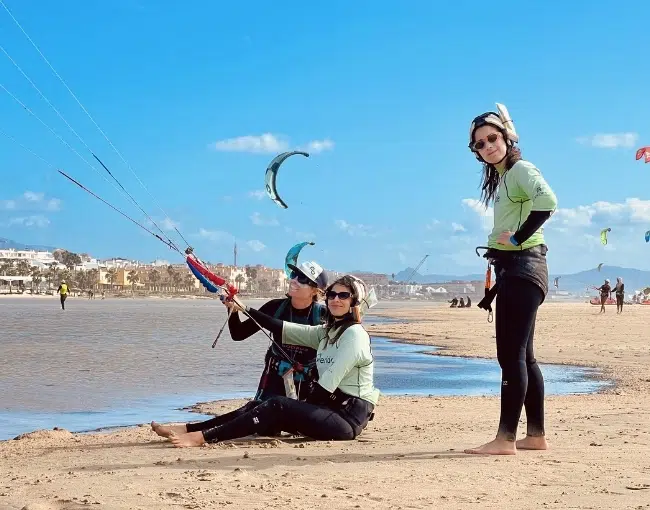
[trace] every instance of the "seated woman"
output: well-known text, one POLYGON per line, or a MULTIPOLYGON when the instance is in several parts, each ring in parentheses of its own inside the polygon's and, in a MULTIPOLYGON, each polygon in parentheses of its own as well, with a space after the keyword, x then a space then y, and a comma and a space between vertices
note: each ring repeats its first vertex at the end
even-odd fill
POLYGON ((318 379, 310 382, 306 402, 276 395, 263 402, 255 401, 247 412, 223 424, 199 431, 183 433, 173 431, 169 437, 176 447, 199 446, 207 442, 217 442, 263 433, 270 430, 302 435, 317 440, 353 440, 364 430, 371 419, 380 393, 374 386, 374 360, 368 334, 361 324, 362 315, 376 303, 373 291, 367 292, 365 283, 349 274, 335 281, 326 291, 326 300, 329 312, 326 324, 318 326, 300 325, 279 320, 254 309, 245 307, 236 296, 233 300, 236 307, 245 311, 262 326, 281 338, 284 344, 301 345, 317 349, 316 365, 318 379))
MULTIPOLYGON (((293 372, 294 383, 297 387, 297 398, 304 399, 315 368, 316 349, 308 346, 292 345, 284 345, 280 334, 271 334, 277 344, 271 343, 265 357, 264 370, 260 378, 257 392, 254 399, 238 409, 202 422, 168 426, 161 425, 155 422, 151 423, 152 430, 162 437, 169 437, 172 431, 182 433, 198 431, 211 428, 224 423, 243 414, 254 407, 256 402, 263 401, 274 396, 286 396, 283 375, 297 362, 304 368, 301 372, 293 372), (292 358, 287 360, 285 354, 292 358)), ((260 311, 276 318, 298 324, 317 325, 325 322, 327 310, 324 304, 319 300, 327 286, 327 274, 320 265, 312 261, 306 261, 297 266, 289 265, 291 272, 287 297, 282 299, 272 299, 261 306, 260 311)), ((241 321, 236 309, 228 318, 228 325, 232 339, 236 341, 244 340, 261 330, 252 319, 241 321)), ((227 303, 228 308, 232 309, 233 303, 227 303)))

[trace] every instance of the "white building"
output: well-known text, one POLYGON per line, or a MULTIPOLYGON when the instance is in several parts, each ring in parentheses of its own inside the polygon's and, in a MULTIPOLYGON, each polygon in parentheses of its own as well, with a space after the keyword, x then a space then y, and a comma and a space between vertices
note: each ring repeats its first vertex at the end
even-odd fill
POLYGON ((65 266, 58 263, 51 252, 47 251, 24 250, 6 249, 4 250, 0 250, 0 259, 9 259, 17 262, 23 260, 27 261, 32 267, 36 266, 42 269, 47 268, 49 264, 57 264, 57 267, 64 268, 65 266))

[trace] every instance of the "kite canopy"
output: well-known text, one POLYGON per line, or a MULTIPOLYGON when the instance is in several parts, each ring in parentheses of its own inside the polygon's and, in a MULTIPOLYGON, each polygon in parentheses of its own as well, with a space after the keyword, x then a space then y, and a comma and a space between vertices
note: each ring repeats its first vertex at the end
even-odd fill
POLYGON ((647 232, 646 230, 645 236, 645 240, 646 242, 650 242, 650 230, 648 230, 647 232))
POLYGON ((600 236, 601 242, 603 245, 607 245, 608 241, 607 236, 608 232, 611 232, 611 228, 606 228, 602 230, 601 229, 600 236))
POLYGON ((597 270, 600 271, 602 266, 603 266, 604 263, 600 263, 597 267, 597 270))
POLYGON ((299 154, 309 158, 308 152, 299 151, 283 152, 277 156, 271 161, 266 170, 265 179, 265 186, 268 196, 278 205, 283 208, 288 208, 287 204, 280 198, 276 188, 276 177, 280 167, 286 159, 294 155, 299 154))
POLYGON ((297 266, 298 257, 301 251, 305 246, 310 245, 312 246, 316 243, 312 242, 302 242, 293 246, 287 253, 285 260, 285 273, 288 279, 289 277, 290 279, 292 270, 289 267, 289 265, 297 266))
POLYGON ((638 149, 636 153, 636 160, 640 160, 643 156, 644 158, 645 163, 650 163, 650 146, 646 146, 638 149))

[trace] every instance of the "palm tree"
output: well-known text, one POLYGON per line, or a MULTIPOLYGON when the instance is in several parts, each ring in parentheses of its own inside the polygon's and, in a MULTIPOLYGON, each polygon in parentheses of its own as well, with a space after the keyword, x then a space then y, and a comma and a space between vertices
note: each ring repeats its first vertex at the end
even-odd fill
POLYGON ((95 286, 99 283, 99 270, 97 269, 92 269, 88 271, 87 272, 87 279, 90 290, 94 290, 95 286))
POLYGON ((155 290, 156 283, 158 283, 159 282, 161 277, 160 273, 157 269, 153 269, 149 274, 149 276, 148 280, 150 284, 150 287, 153 286, 153 290, 155 290))
POLYGON ((235 278, 235 282, 237 285, 238 292, 240 289, 241 291, 241 284, 245 282, 245 278, 240 272, 235 278))
POLYGON ((140 277, 138 272, 134 269, 127 274, 127 281, 131 284, 132 290, 132 296, 134 293, 134 288, 135 284, 139 282, 140 277))
POLYGON ((34 290, 34 286, 35 284, 37 289, 38 289, 43 278, 43 275, 39 267, 35 266, 30 269, 32 279, 31 284, 31 291, 33 295, 34 290))
POLYGON ((117 269, 115 268, 111 268, 106 272, 105 277, 106 281, 108 281, 111 286, 111 290, 113 285, 113 284, 117 278, 117 269))
POLYGON ((190 292, 195 290, 195 280, 196 282, 195 276, 191 273, 187 273, 184 278, 184 283, 190 292))
POLYGON ((169 279, 169 283, 172 288, 174 285, 174 276, 176 272, 174 267, 172 265, 168 265, 166 269, 168 274, 169 279))
POLYGON ((175 292, 179 288, 183 281, 183 279, 182 275, 175 270, 174 270, 171 275, 172 282, 175 292))

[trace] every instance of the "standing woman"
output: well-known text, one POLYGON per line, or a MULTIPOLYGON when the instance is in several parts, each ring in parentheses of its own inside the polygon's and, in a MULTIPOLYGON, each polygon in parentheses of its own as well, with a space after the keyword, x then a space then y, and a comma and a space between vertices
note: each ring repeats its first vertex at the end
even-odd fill
POLYGON ((496 276, 496 315, 495 320, 497 356, 502 373, 500 421, 495 439, 481 446, 464 451, 473 454, 515 454, 518 449, 545 450, 548 446, 545 438, 544 419, 544 380, 533 353, 533 340, 537 310, 544 300, 548 290, 547 250, 542 227, 557 207, 555 194, 534 165, 522 158, 520 149, 515 145, 518 138, 505 109, 500 107, 500 113, 488 112, 477 117, 472 121, 469 134, 469 148, 483 165, 482 190, 481 198, 485 206, 494 203, 494 226, 488 240, 488 250, 485 257, 492 262, 496 276), (525 407, 527 419, 527 436, 516 442, 517 428, 522 408, 525 407))

